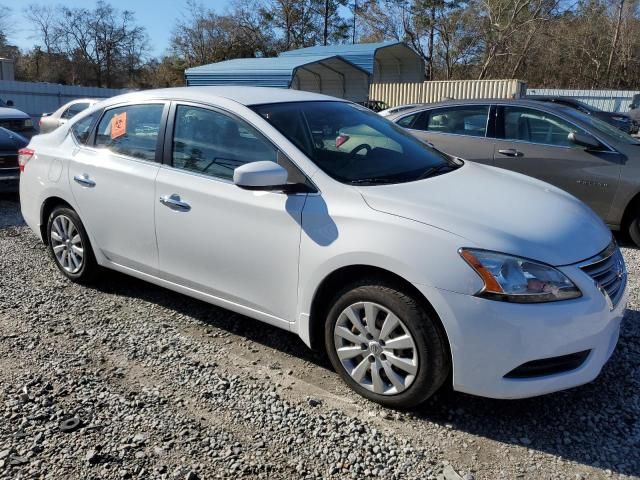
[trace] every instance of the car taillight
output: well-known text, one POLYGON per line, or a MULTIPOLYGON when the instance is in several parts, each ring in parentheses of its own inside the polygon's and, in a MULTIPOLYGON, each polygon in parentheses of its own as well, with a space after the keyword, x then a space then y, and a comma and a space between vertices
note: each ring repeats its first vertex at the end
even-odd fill
POLYGON ((347 135, 339 134, 335 142, 336 148, 338 148, 348 141, 350 137, 347 135))
POLYGON ((35 151, 28 148, 23 148, 18 151, 18 160, 19 168, 20 172, 24 172, 25 167, 28 162, 32 159, 35 154, 35 151))

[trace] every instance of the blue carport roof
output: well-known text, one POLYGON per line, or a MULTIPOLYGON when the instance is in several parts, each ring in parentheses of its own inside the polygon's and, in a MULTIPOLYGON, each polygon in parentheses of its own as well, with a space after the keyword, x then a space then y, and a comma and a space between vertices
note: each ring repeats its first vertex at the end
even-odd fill
POLYGON ((334 55, 342 57, 354 64, 366 70, 373 75, 375 60, 375 56, 378 50, 389 47, 397 46, 401 46, 409 50, 415 54, 413 50, 404 43, 399 41, 390 41, 386 42, 353 44, 340 44, 302 48, 281 53, 279 58, 308 57, 320 55, 334 55))
POLYGON ((191 68, 185 71, 185 75, 188 85, 244 85, 274 87, 289 88, 297 69, 316 63, 321 63, 330 59, 338 59, 344 62, 351 68, 361 70, 366 74, 371 74, 367 70, 353 64, 340 56, 332 54, 313 55, 282 57, 234 59, 191 68))

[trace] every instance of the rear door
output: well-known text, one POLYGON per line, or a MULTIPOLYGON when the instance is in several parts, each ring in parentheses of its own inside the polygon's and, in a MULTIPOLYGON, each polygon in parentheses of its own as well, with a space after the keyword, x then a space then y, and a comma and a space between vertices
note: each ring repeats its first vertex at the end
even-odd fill
POLYGON ((621 155, 605 146, 598 150, 588 150, 571 142, 568 137, 571 132, 589 133, 560 116, 544 110, 521 106, 499 106, 497 112, 497 136, 494 160, 496 166, 528 175, 543 180, 571 193, 585 202, 607 221, 609 212, 618 186, 621 167, 623 160, 621 155))
POLYGON ((491 110, 490 105, 472 105, 449 106, 426 110, 406 116, 397 122, 401 126, 409 128, 412 134, 419 138, 432 143, 437 149, 454 156, 481 163, 489 164, 493 163, 494 138, 490 138, 492 133, 491 110))
POLYGON ((87 146, 80 146, 71 153, 69 161, 69 180, 82 220, 95 243, 94 247, 112 262, 144 272, 153 272, 157 265, 157 250, 154 221, 155 197, 155 180, 159 170, 162 148, 161 134, 168 108, 164 101, 118 106, 105 110, 97 125, 94 139, 89 140, 87 146))

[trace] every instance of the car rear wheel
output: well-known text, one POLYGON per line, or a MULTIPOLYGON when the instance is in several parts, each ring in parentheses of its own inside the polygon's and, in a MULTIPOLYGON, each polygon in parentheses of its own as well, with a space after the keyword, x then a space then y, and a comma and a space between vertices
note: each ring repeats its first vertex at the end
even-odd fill
MULTIPOLYGON (((640 247, 640 212, 634 212, 628 227, 628 233, 631 239, 636 246, 640 247)), ((636 208, 640 209, 637 205, 636 203, 636 208)))
POLYGON ((416 299, 393 286, 376 280, 355 283, 342 291, 336 298, 330 309, 325 326, 325 345, 333 367, 346 383, 362 396, 389 407, 400 408, 409 408, 424 402, 442 386, 450 371, 450 362, 446 340, 431 313, 427 312, 416 299))
POLYGON ((76 212, 69 208, 60 206, 55 208, 51 213, 48 220, 47 227, 49 250, 57 266, 66 277, 75 282, 86 283, 93 279, 97 270, 97 266, 87 234, 81 221, 76 212))

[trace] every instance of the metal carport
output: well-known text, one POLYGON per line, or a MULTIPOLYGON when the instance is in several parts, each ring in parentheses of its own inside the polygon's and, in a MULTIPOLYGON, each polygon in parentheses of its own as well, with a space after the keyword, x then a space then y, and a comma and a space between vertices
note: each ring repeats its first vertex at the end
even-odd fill
POLYGON ((356 65, 368 71, 372 76, 372 83, 408 83, 423 82, 425 78, 425 66, 422 57, 405 43, 395 41, 390 42, 329 45, 304 48, 281 53, 279 58, 312 57, 319 55, 334 55, 339 56, 356 65))
POLYGON ((368 96, 369 82, 369 72, 337 55, 309 55, 302 57, 286 57, 235 59, 191 68, 185 71, 185 75, 187 86, 220 85, 258 86, 296 89, 325 94, 358 102, 366 100, 368 96))

